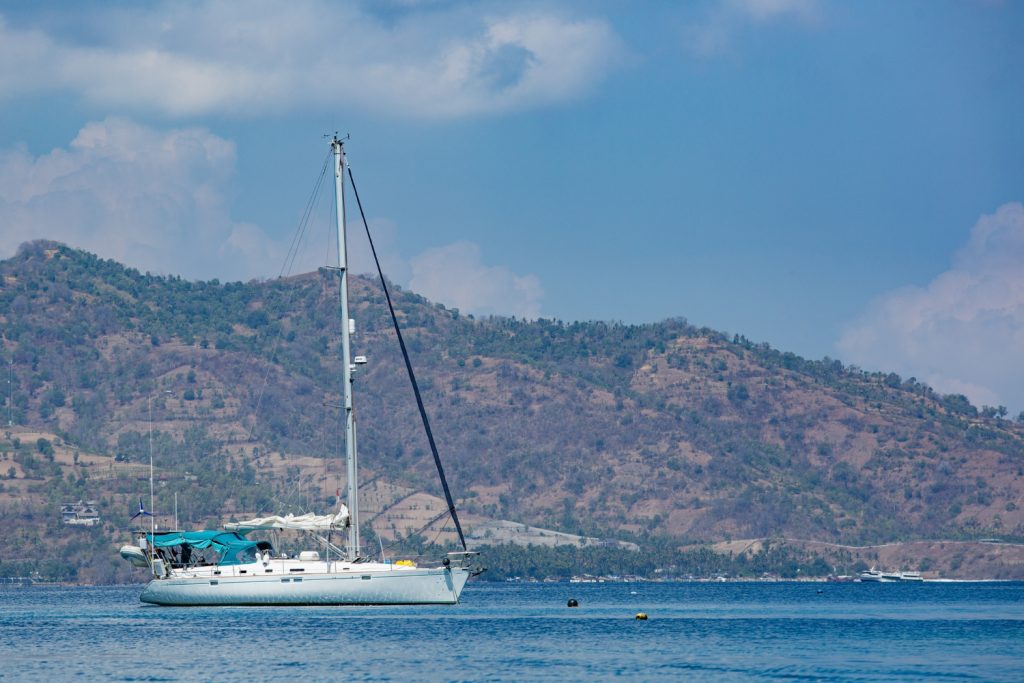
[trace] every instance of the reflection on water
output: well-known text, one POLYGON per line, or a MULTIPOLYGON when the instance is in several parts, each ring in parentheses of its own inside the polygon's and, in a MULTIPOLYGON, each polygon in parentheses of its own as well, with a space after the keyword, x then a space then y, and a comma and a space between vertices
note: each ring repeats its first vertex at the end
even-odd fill
POLYGON ((121 680, 258 680, 282 678, 418 681, 449 680, 648 680, 819 679, 861 681, 1024 680, 1024 583, 950 584, 595 584, 492 585, 474 581, 465 591, 462 604, 454 607, 162 608, 138 603, 141 587, 0 589, 0 679, 59 679, 82 677, 121 680), (568 597, 579 599, 579 608, 566 608, 568 597), (633 619, 640 610, 651 616, 646 622, 633 619))

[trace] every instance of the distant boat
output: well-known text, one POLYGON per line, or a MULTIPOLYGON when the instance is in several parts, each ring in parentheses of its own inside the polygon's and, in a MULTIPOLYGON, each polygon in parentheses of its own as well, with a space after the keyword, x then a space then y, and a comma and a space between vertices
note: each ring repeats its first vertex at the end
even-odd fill
MULTIPOLYGON (((151 516, 151 531, 138 533, 137 545, 124 546, 119 554, 132 565, 150 567, 153 577, 141 595, 141 601, 162 605, 197 605, 456 604, 469 577, 479 572, 475 565, 475 552, 468 551, 451 496, 447 486, 408 358, 406 363, 452 516, 464 551, 450 553, 434 566, 418 566, 410 561, 370 561, 360 553, 359 532, 356 439, 352 392, 354 371, 367 359, 351 355, 350 336, 354 329, 348 298, 344 181, 347 165, 342 141, 335 137, 330 145, 334 163, 337 232, 341 286, 341 335, 345 423, 345 450, 348 476, 346 505, 341 503, 337 512, 329 515, 271 516, 229 524, 219 530, 157 532, 150 513, 141 507, 138 516, 151 516), (277 553, 269 542, 248 540, 247 533, 264 530, 291 530, 303 532, 316 546, 291 557, 277 553), (348 543, 342 549, 330 540, 334 532, 347 533, 348 543)), ((406 351, 396 317, 391 313, 404 356, 406 351)))
POLYGON ((899 580, 897 576, 885 573, 872 567, 872 568, 861 573, 859 576, 860 582, 894 582, 899 580))
POLYGON ((850 575, 831 575, 827 577, 827 582, 838 583, 850 583, 855 581, 855 577, 850 575))
POLYGON ((585 574, 581 576, 577 575, 570 578, 570 583, 603 583, 607 580, 603 577, 597 577, 590 575, 585 574))
POLYGON ((887 572, 878 570, 873 567, 871 569, 863 572, 858 577, 861 582, 893 583, 898 582, 922 582, 923 580, 919 572, 887 572))

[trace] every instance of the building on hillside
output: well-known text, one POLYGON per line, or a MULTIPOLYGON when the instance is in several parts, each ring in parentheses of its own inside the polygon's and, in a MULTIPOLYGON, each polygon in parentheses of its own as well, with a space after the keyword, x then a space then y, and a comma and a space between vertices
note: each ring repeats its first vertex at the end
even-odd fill
POLYGON ((64 524, 78 526, 94 526, 99 524, 101 520, 98 511, 98 505, 96 501, 80 501, 76 503, 62 505, 61 510, 62 520, 64 524))

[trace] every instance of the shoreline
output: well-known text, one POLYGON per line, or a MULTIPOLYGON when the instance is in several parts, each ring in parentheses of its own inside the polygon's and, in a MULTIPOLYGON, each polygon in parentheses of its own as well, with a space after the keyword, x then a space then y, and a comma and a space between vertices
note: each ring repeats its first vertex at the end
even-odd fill
MULTIPOLYGON (((1018 583, 1024 583, 1024 579, 994 579, 990 578, 970 579, 951 579, 947 578, 925 579, 921 581, 903 581, 881 582, 853 580, 849 581, 831 581, 827 578, 814 577, 810 578, 725 578, 634 579, 630 580, 610 579, 575 581, 568 579, 530 579, 480 580, 472 583, 476 585, 494 586, 511 584, 518 585, 530 584, 543 585, 565 584, 574 586, 591 585, 680 584, 854 584, 894 584, 898 585, 941 584, 1018 583)), ((144 587, 147 582, 129 583, 103 584, 45 581, 36 580, 31 582, 0 582, 0 590, 13 589, 56 588, 113 588, 144 587)))

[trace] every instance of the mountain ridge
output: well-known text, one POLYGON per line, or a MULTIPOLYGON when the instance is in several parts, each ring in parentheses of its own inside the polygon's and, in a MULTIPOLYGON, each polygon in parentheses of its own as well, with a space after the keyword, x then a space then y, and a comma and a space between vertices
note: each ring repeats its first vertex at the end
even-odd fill
MULTIPOLYGON (((467 515, 511 519, 572 534, 675 544, 786 536, 852 544, 940 538, 1024 537, 1024 426, 980 411, 959 395, 940 396, 924 384, 889 373, 867 373, 830 359, 814 361, 676 319, 642 325, 467 316, 397 287, 392 291, 452 484, 467 515)), ((71 445, 137 462, 144 457, 151 405, 157 457, 206 481, 197 517, 211 520, 222 510, 211 489, 240 487, 236 508, 263 512, 300 490, 308 501, 326 501, 337 482, 309 480, 314 465, 337 455, 337 275, 331 270, 251 283, 196 282, 147 274, 57 243, 41 241, 24 245, 14 257, 0 262, 0 330, 4 360, 12 360, 14 405, 2 404, 20 426, 51 430, 71 445), (295 470, 284 482, 260 475, 269 458, 277 475, 295 470)), ((353 352, 370 356, 357 381, 362 461, 372 474, 430 492, 438 489, 381 293, 368 278, 353 276, 351 286, 357 330, 353 352)), ((89 488, 63 480, 65 496, 89 488)))

